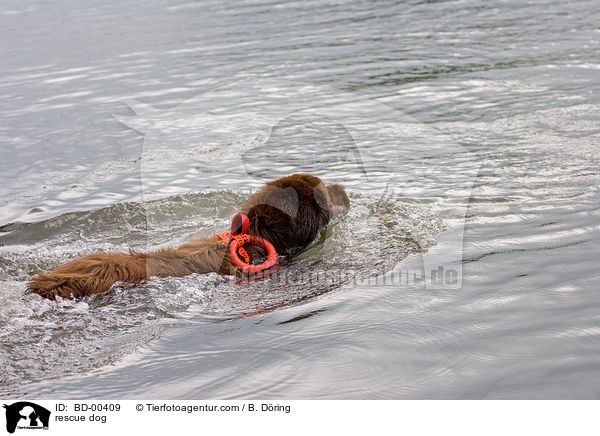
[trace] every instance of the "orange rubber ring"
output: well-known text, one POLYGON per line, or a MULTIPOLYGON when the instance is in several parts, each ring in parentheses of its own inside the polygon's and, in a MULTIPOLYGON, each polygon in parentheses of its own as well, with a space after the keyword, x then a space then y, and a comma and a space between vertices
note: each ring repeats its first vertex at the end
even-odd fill
POLYGON ((239 268, 245 273, 254 273, 271 267, 277 262, 278 256, 275 248, 270 242, 260 237, 247 234, 240 234, 232 237, 229 247, 229 251, 233 265, 239 268), (267 252, 267 259, 261 265, 253 265, 242 261, 237 254, 239 248, 248 243, 254 243, 263 246, 267 252))

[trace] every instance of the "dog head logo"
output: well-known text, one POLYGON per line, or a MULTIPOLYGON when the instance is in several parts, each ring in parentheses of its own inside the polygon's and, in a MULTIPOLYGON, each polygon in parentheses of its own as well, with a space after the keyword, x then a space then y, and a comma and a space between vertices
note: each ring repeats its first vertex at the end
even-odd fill
POLYGON ((6 416, 6 428, 9 433, 14 433, 17 428, 22 429, 48 429, 50 416, 51 412, 45 408, 30 402, 18 402, 10 405, 4 405, 6 416))

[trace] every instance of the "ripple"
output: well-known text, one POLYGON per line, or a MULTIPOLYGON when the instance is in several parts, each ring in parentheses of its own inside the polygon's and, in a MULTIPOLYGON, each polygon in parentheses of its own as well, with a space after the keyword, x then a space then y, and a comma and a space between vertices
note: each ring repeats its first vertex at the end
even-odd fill
MULTIPOLYGON (((109 293, 77 301, 60 300, 55 304, 33 295, 22 296, 25 282, 36 270, 44 270, 95 250, 114 251, 155 245, 179 240, 183 241, 199 233, 207 236, 227 226, 229 217, 246 196, 229 191, 179 195, 141 204, 123 203, 87 212, 73 212, 40 222, 11 224, 3 227, 0 277, 4 279, 1 295, 6 302, 0 314, 1 320, 6 327, 0 337, 0 347, 17 350, 5 354, 3 381, 10 386, 24 382, 86 372, 106 365, 133 353, 149 341, 160 337, 163 324, 173 325, 179 322, 203 322, 208 319, 223 320, 269 312, 340 288, 345 282, 338 280, 337 271, 352 271, 353 277, 371 275, 374 270, 384 273, 410 254, 422 251, 435 242, 435 235, 442 230, 441 222, 424 207, 407 204, 392 196, 351 195, 352 209, 347 215, 330 226, 315 243, 286 265, 284 279, 272 276, 240 287, 234 279, 213 274, 151 280, 136 286, 114 286, 109 293), (311 271, 311 276, 304 276, 302 271, 311 271), (17 278, 24 281, 6 281, 10 278, 17 278)), ((232 378, 237 370, 230 368, 232 378)))

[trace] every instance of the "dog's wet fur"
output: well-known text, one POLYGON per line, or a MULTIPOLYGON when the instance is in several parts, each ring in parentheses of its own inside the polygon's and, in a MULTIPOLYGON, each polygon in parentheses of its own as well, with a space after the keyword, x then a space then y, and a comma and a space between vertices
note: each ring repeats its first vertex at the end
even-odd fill
MULTIPOLYGON (((206 238, 195 239, 176 248, 166 248, 147 253, 131 251, 127 253, 94 253, 59 266, 48 273, 37 273, 28 284, 28 291, 53 300, 57 296, 65 298, 76 298, 105 292, 116 282, 135 284, 152 277, 183 276, 195 273, 217 272, 222 275, 235 273, 228 250, 228 242, 206 238)), ((273 244, 280 256, 292 256, 312 242, 323 228, 336 216, 346 211, 351 203, 342 185, 326 185, 317 177, 306 174, 294 174, 267 183, 261 190, 250 196, 239 211, 249 217, 249 234, 263 237, 273 244)), ((247 251, 253 264, 260 264, 266 255, 264 249, 257 245, 249 245, 247 251)))

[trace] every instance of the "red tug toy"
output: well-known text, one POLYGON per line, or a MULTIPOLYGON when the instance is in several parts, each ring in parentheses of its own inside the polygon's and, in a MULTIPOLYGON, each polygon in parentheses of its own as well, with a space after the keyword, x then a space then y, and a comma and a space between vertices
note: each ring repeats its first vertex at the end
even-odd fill
POLYGON ((275 265, 278 260, 278 255, 274 246, 268 241, 261 237, 248 234, 249 222, 249 218, 243 214, 236 214, 232 220, 230 231, 219 232, 209 238, 212 239, 219 239, 229 243, 229 251, 233 265, 238 268, 244 273, 248 275, 263 271, 275 265), (253 243, 264 247, 267 253, 267 258, 261 265, 254 265, 250 263, 250 258, 243 246, 249 243, 253 243))

